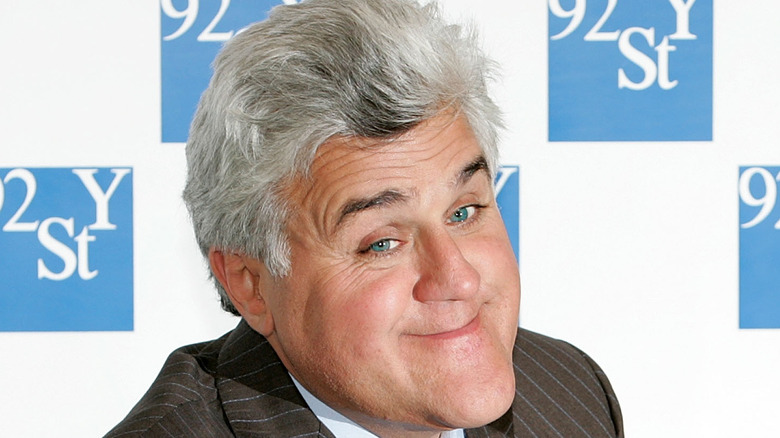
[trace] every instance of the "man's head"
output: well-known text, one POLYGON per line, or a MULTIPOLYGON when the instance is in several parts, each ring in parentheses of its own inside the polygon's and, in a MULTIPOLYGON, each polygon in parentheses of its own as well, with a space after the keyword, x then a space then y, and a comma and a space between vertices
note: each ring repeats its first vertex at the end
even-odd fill
POLYGON ((292 375, 320 399, 375 433, 384 435, 420 433, 486 424, 507 411, 514 394, 512 351, 517 322, 519 284, 516 263, 493 196, 492 179, 496 164, 496 134, 500 115, 485 91, 489 63, 475 45, 474 37, 442 22, 434 9, 403 1, 314 0, 275 9, 267 21, 254 25, 228 43, 215 62, 215 74, 195 116, 187 149, 189 172, 185 195, 202 251, 208 256, 226 308, 239 314, 269 341, 292 375))
MULTIPOLYGON (((255 24, 229 41, 214 63, 214 75, 195 116, 187 145, 188 181, 183 195, 191 214, 198 243, 205 256, 212 246, 244 253, 263 259, 273 275, 284 275, 290 267, 283 225, 289 208, 278 193, 288 178, 297 173, 305 174, 318 146, 333 136, 390 139, 445 110, 458 111, 468 119, 493 172, 497 161, 497 131, 500 125, 500 113, 487 94, 485 81, 491 76, 491 65, 476 45, 476 36, 441 20, 435 7, 420 7, 406 0, 378 1, 351 0, 337 1, 313 1, 275 8, 266 21, 255 24)), ((231 309, 231 303, 220 289, 226 311, 231 309)))

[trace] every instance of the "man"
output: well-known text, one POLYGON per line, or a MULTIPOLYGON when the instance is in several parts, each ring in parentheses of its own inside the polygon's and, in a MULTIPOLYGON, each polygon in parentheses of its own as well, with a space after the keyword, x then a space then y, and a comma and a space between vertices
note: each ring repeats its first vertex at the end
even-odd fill
POLYGON ((237 328, 220 339, 180 349, 172 354, 152 388, 110 436, 436 437, 527 436, 622 436, 620 409, 606 377, 586 355, 568 344, 518 329, 519 279, 516 263, 493 194, 492 182, 496 167, 499 112, 485 91, 490 63, 476 46, 474 35, 444 24, 433 7, 420 7, 405 0, 313 0, 296 5, 276 7, 267 21, 255 24, 229 42, 215 61, 213 79, 200 104, 187 145, 188 179, 184 194, 201 249, 208 260, 225 308, 243 318, 237 328))

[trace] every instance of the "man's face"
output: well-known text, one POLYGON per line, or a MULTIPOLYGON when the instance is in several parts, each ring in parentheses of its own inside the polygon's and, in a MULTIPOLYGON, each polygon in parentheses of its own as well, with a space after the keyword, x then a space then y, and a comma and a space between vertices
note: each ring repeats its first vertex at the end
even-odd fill
POLYGON ((519 303, 519 279, 516 262, 493 195, 492 185, 479 145, 465 119, 442 115, 417 127, 398 140, 384 144, 364 139, 333 139, 320 147, 313 162, 310 178, 296 180, 288 192, 292 213, 288 226, 292 271, 287 277, 269 282, 266 298, 276 330, 268 337, 290 372, 317 397, 370 430, 387 436, 401 426, 403 437, 418 432, 483 425, 506 413, 515 394, 512 357, 519 303))

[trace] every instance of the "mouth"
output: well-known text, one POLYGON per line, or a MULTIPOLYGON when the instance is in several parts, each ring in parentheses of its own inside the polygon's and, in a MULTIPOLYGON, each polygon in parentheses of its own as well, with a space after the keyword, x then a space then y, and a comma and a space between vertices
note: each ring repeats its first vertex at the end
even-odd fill
POLYGON ((412 336, 432 340, 447 340, 469 335, 477 331, 480 324, 480 314, 478 314, 464 325, 453 329, 449 329, 428 334, 414 335, 412 336))

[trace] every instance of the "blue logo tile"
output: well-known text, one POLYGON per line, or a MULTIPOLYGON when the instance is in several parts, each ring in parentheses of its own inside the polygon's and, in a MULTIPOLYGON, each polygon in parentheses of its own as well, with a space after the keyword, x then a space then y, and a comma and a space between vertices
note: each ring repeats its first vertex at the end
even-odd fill
POLYGON ((740 328, 780 328, 780 205, 778 205, 778 180, 780 180, 780 167, 740 167, 739 186, 740 203, 739 210, 740 221, 739 230, 739 304, 740 328))
POLYGON ((519 177, 519 166, 501 166, 496 176, 495 184, 497 204, 499 206, 504 223, 517 260, 519 261, 519 177))
POLYGON ((296 0, 226 0, 203 2, 192 0, 183 1, 161 0, 161 70, 162 142, 186 142, 191 121, 201 94, 207 88, 212 72, 210 66, 225 41, 253 22, 264 20, 272 7, 284 3, 296 3, 296 0))
POLYGON ((712 0, 549 0, 549 141, 708 141, 712 139, 712 37, 713 33, 712 0))
POLYGON ((121 331, 133 329, 133 212, 132 168, 0 168, 0 279, 0 331, 121 331))

